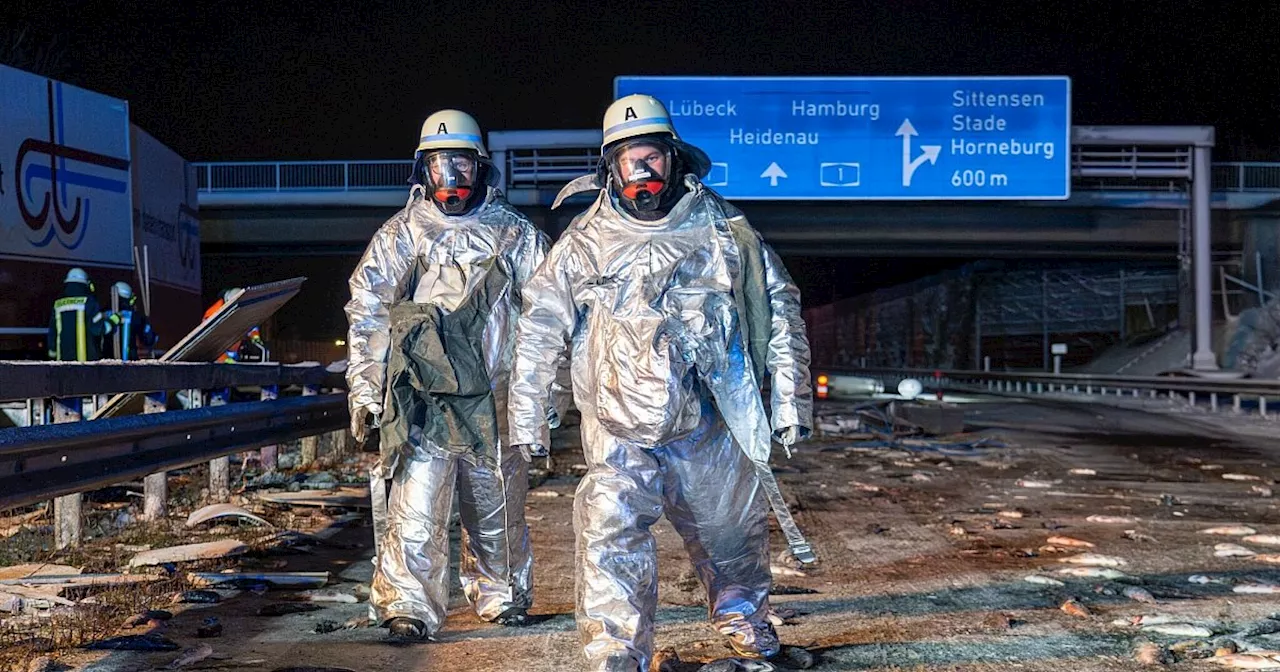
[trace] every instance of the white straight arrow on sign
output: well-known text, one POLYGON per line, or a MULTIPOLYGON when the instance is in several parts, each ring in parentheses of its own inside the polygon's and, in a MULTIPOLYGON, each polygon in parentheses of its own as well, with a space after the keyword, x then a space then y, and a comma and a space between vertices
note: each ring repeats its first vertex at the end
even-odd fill
POLYGON ((905 119, 894 135, 901 136, 903 140, 902 169, 902 184, 905 188, 910 186, 913 175, 917 168, 927 160, 931 164, 936 164, 942 145, 920 145, 924 154, 911 160, 911 137, 919 134, 909 120, 905 119))
POLYGON ((778 186, 778 178, 787 178, 787 175, 776 162, 772 162, 760 176, 762 178, 768 178, 770 181, 770 186, 774 187, 778 186))

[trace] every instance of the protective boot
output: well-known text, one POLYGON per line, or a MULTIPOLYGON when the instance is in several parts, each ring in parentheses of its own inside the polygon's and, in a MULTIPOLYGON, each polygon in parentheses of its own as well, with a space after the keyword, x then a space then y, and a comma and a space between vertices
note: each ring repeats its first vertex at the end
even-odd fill
POLYGON ((492 620, 493 623, 507 627, 524 627, 533 624, 533 620, 529 618, 527 609, 520 607, 513 607, 504 611, 492 620))
POLYGON ((782 648, 775 629, 771 623, 766 621, 759 624, 744 622, 735 623, 732 631, 722 627, 720 631, 728 636, 731 647, 739 657, 751 659, 771 659, 779 654, 782 648))
POLYGON ((417 619, 404 617, 392 618, 388 623, 389 637, 394 640, 415 641, 427 641, 426 624, 417 619))

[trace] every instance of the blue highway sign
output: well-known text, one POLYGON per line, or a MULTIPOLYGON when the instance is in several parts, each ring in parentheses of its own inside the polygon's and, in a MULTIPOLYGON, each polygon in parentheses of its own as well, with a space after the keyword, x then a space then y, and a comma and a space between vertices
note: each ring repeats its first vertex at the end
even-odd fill
POLYGON ((665 104, 682 139, 707 151, 715 165, 704 182, 729 199, 794 200, 1033 200, 1067 199, 1070 195, 1070 79, 1066 77, 929 77, 907 78, 853 77, 623 77, 615 79, 615 98, 635 93, 650 94, 665 104))

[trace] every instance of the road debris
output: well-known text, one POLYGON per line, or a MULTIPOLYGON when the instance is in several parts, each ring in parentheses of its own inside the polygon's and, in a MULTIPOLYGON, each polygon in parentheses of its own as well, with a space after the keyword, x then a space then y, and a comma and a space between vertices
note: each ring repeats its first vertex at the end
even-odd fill
POLYGON ((84 648, 92 650, 117 650, 140 651, 170 651, 180 649, 179 645, 171 640, 157 633, 146 633, 146 634, 115 637, 87 644, 84 648))
POLYGON ((200 560, 223 558, 242 554, 248 551, 248 547, 242 542, 234 539, 190 544, 157 549, 140 553, 134 556, 128 563, 128 567, 139 567, 200 560))
POLYGON ((1223 543, 1215 545, 1215 556, 1221 558, 1244 557, 1252 557, 1256 555, 1255 552, 1243 546, 1237 544, 1223 543))
POLYGON ((1173 662, 1172 657, 1165 648, 1157 644, 1149 642, 1145 642, 1140 644, 1135 648, 1134 657, 1139 664, 1147 666, 1161 666, 1173 662))
POLYGON ((1096 544, 1086 541, 1064 536, 1052 536, 1047 539, 1047 543, 1051 545, 1072 548, 1094 548, 1096 544))
POLYGON ((1039 575, 1029 575, 1024 577, 1024 581, 1033 584, 1051 586, 1063 586, 1066 584, 1059 580, 1039 575))
POLYGON ((1236 669, 1259 670, 1280 670, 1280 651, 1270 650, 1257 650, 1246 653, 1235 653, 1219 656, 1209 659, 1209 661, 1222 666, 1236 669))
POLYGON ((1084 553, 1082 554, 1059 559, 1058 562, 1097 567, 1120 567, 1128 565, 1127 561, 1120 557, 1091 553, 1084 553))
POLYGON ((1262 481, 1261 477, 1252 474, 1232 473, 1225 473, 1221 475, 1224 480, 1245 482, 1250 481, 1262 481))
POLYGON ((217 592, 210 590, 186 590, 178 593, 174 595, 172 601, 175 603, 199 603, 210 604, 220 602, 222 598, 217 592))
POLYGON ((1088 618, 1092 616, 1091 611, 1083 604, 1073 598, 1069 598, 1060 606, 1060 610, 1070 615, 1082 618, 1088 618))
POLYGON ((328 583, 330 576, 328 572, 278 572, 272 573, 226 572, 221 573, 193 572, 187 575, 192 585, 203 587, 236 587, 260 585, 283 588, 321 588, 328 583))
POLYGON ((304 602, 282 602, 265 605, 256 612, 258 616, 273 617, 315 611, 323 609, 320 605, 304 602))
POLYGON ((1112 580, 1129 579, 1133 579, 1134 577, 1114 569, 1104 567, 1083 566, 1079 567, 1068 567, 1057 570, 1059 574, 1080 578, 1099 578, 1112 580))
POLYGON ((226 517, 233 517, 243 519, 262 526, 273 527, 271 523, 265 519, 246 510, 241 507, 226 503, 208 505, 191 513, 186 522, 186 527, 191 528, 210 521, 226 517))
POLYGON ((1229 526, 1221 526, 1205 529, 1200 531, 1201 534, 1205 534, 1229 536, 1244 536, 1257 534, 1257 530, 1251 527, 1235 525, 1229 526))
POLYGON ((1121 592, 1124 596, 1136 602, 1152 604, 1158 602, 1152 593, 1143 588, 1135 586, 1128 586, 1121 592))
POLYGON ((1090 515, 1085 521, 1098 524, 1130 524, 1138 522, 1138 519, 1130 517, 1120 516, 1098 515, 1090 515))
POLYGON ((212 647, 207 644, 202 644, 187 649, 167 667, 170 669, 177 669, 200 662, 214 654, 212 647))
POLYGON ((1136 530, 1125 530, 1122 536, 1126 539, 1142 543, 1158 543, 1157 539, 1149 535, 1141 533, 1136 530))
POLYGON ((1213 636, 1213 631, 1207 628, 1185 623, 1161 623, 1141 626, 1143 631, 1172 636, 1184 637, 1207 638, 1213 636))

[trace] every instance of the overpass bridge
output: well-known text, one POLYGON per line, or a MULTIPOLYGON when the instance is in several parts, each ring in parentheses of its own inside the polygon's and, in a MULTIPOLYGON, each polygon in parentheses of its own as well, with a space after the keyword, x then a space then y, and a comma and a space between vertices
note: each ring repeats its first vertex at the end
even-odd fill
MULTIPOLYGON (((1186 248, 1190 197, 1185 180, 1167 177, 1192 167, 1192 151, 1184 147, 1088 145, 1091 127, 1076 127, 1072 158, 1074 180, 1072 197, 1066 201, 986 202, 911 202, 857 201, 837 203, 746 201, 738 204, 781 254, 815 256, 1043 257, 1168 259, 1186 248)), ((357 254, 380 224, 404 204, 411 160, 197 163, 203 253, 216 256, 357 254)), ((599 130, 569 131, 502 131, 489 133, 489 147, 502 171, 507 198, 552 234, 558 234, 579 210, 571 204, 554 212, 548 207, 564 182, 593 170, 599 157, 599 130)), ((1238 252, 1246 246, 1248 219, 1280 200, 1280 162, 1270 163, 1219 163, 1212 166, 1214 247, 1238 252)))

